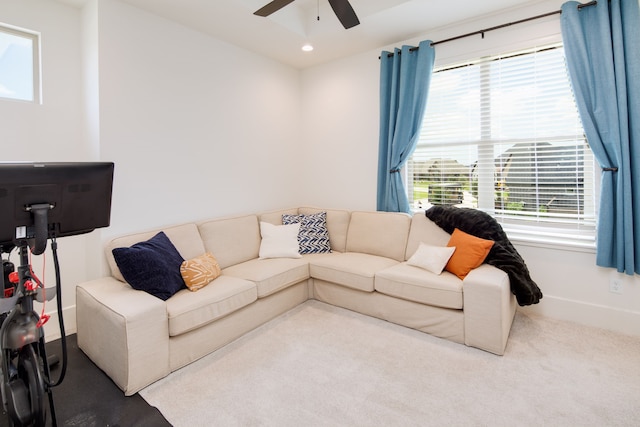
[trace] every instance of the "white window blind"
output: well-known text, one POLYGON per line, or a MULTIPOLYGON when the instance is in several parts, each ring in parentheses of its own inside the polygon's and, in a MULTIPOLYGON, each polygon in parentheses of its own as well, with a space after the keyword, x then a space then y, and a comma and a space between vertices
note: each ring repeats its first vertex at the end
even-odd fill
POLYGON ((421 133, 418 145, 406 167, 408 196, 417 210, 430 204, 445 204, 482 209, 497 218, 506 230, 542 240, 574 241, 588 245, 593 245, 595 225, 596 195, 594 158, 586 142, 566 71, 562 46, 554 45, 475 61, 434 71, 421 133))

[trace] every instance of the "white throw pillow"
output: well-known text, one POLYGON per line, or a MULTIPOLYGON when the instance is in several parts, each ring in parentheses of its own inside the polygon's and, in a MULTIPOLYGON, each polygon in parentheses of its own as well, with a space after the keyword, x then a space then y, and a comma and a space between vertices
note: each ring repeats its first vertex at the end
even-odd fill
POLYGON ((419 247, 413 255, 407 262, 407 264, 419 267, 427 270, 435 274, 440 274, 453 254, 456 248, 454 247, 446 247, 434 246, 423 243, 420 243, 419 247))
POLYGON ((276 258, 301 258, 299 251, 298 235, 300 227, 300 223, 285 225, 275 225, 265 222, 260 222, 260 229, 262 238, 259 253, 259 259, 276 258))

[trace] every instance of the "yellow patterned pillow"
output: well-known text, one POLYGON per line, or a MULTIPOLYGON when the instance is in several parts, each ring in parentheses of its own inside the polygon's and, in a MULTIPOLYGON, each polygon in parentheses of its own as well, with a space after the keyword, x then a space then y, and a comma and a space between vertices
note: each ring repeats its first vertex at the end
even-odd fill
POLYGON ((221 274, 221 269, 216 259, 211 253, 208 252, 200 256, 183 262, 180 268, 180 272, 185 283, 188 289, 192 291, 196 291, 207 285, 221 274))

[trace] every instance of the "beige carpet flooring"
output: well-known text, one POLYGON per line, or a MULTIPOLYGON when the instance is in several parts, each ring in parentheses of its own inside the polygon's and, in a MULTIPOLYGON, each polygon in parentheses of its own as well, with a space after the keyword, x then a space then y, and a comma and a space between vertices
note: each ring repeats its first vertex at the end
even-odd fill
POLYGON ((173 426, 446 426, 640 426, 640 338, 517 312, 505 355, 501 357, 376 319, 311 300, 255 330, 225 347, 153 384, 140 392, 145 401, 158 408, 173 426))

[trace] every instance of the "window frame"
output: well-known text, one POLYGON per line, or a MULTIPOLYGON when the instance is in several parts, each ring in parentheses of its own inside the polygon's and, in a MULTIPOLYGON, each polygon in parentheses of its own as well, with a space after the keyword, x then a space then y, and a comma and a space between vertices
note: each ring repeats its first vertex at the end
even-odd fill
MULTIPOLYGON (((595 220, 597 216, 598 204, 600 196, 599 179, 599 171, 597 164, 591 153, 591 158, 587 168, 586 163, 584 174, 592 174, 593 180, 590 184, 591 194, 594 201, 594 211, 589 213, 589 219, 593 216, 592 227, 587 221, 586 225, 578 226, 577 221, 575 226, 562 226, 558 224, 544 224, 529 222, 525 220, 519 221, 495 213, 495 207, 483 205, 479 199, 477 208, 491 213, 501 224, 503 228, 512 240, 535 246, 550 247, 555 248, 559 246, 579 251, 594 252, 596 232, 595 220)), ((498 55, 483 55, 471 60, 464 60, 458 57, 456 61, 438 65, 434 72, 446 71, 458 67, 462 64, 471 64, 484 61, 487 56, 498 57, 510 57, 509 53, 498 55)), ((562 47, 562 43, 557 41, 551 43, 541 44, 531 40, 530 48, 520 48, 512 53, 517 55, 519 51, 541 51, 555 47, 562 47), (541 47, 536 49, 536 45, 541 47)), ((402 175, 410 202, 414 184, 410 180, 409 161, 402 170, 402 175)), ((476 144, 480 152, 486 141, 484 137, 476 144)), ((486 149, 493 150, 493 143, 488 143, 486 149)), ((491 182, 489 190, 493 196, 494 190, 491 182)), ((414 213, 423 211, 423 209, 414 208, 414 213)), ((471 141, 464 145, 473 145, 471 141)), ((493 50, 500 50, 499 46, 493 50)))
POLYGON ((0 32, 30 40, 32 45, 31 53, 32 55, 32 99, 23 99, 4 96, 0 94, 0 99, 8 101, 42 104, 41 59, 41 50, 40 33, 0 22, 0 32))

